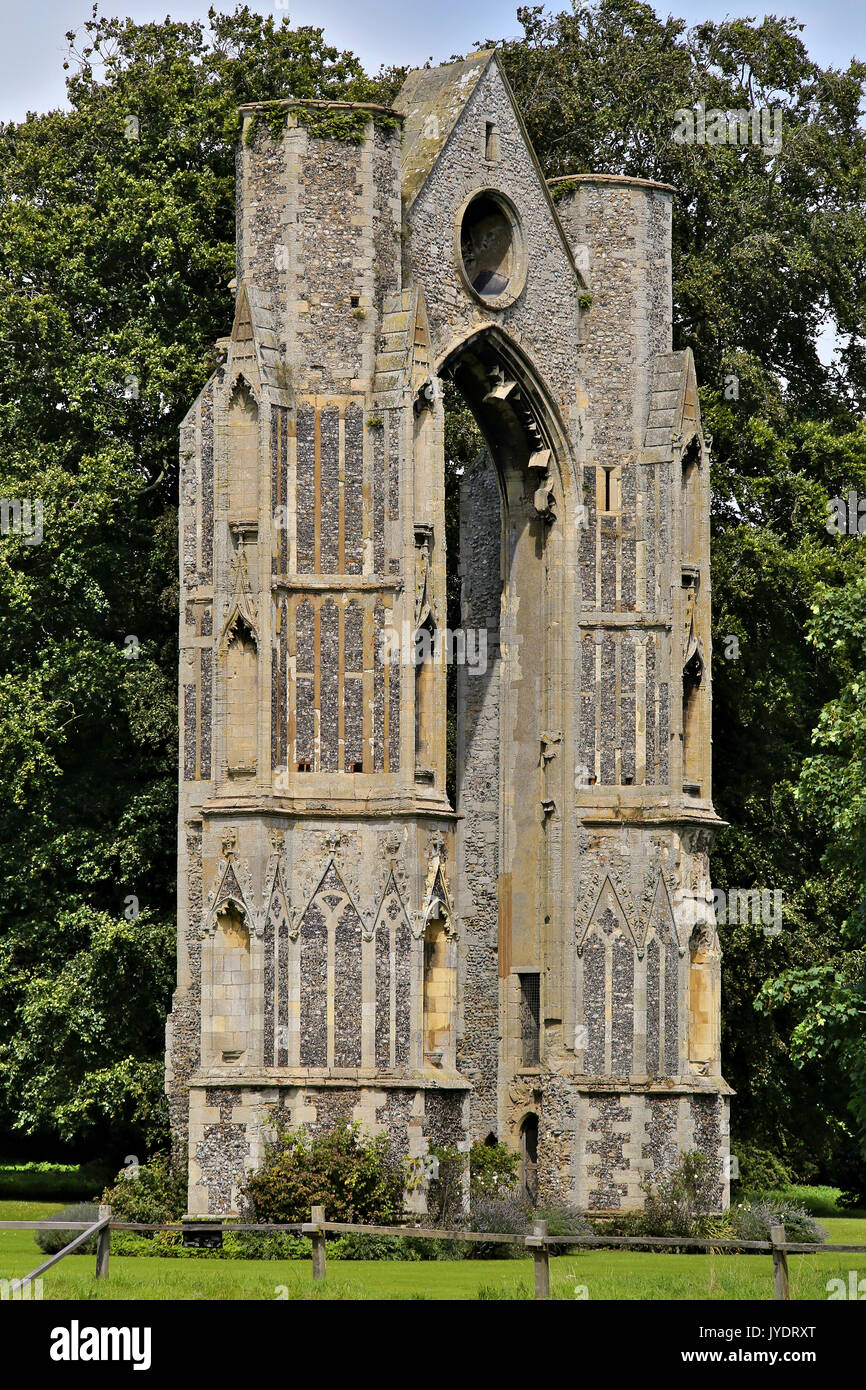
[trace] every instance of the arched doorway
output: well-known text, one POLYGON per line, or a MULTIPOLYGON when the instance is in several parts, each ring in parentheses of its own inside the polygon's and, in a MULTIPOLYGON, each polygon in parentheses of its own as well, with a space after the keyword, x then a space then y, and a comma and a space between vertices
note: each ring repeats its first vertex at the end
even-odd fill
MULTIPOLYGON (((465 1011, 458 1058, 473 1072, 472 1127, 478 1135, 498 1127, 497 1087, 527 1066, 539 1066, 540 1054, 528 1057, 521 1026, 524 980, 541 981, 546 934, 560 913, 562 839, 557 810, 567 803, 561 780, 565 763, 561 683, 550 674, 562 670, 566 560, 571 471, 567 442, 548 394, 517 345, 497 327, 475 333, 451 350, 439 369, 474 416, 484 446, 464 468, 459 487, 459 619, 467 650, 479 651, 478 631, 485 636, 487 660, 482 668, 460 665, 451 686, 456 727, 455 808, 460 815, 457 836, 465 971, 472 976, 473 1009, 465 1011)), ((543 1011, 559 1017, 562 1005, 548 996, 535 1002, 537 1049, 543 1011)), ((456 565, 449 534, 448 571, 456 565)))

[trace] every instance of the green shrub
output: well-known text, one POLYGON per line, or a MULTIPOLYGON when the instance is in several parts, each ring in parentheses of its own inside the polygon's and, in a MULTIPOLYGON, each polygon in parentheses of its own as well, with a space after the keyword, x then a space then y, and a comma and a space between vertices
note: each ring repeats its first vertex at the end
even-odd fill
POLYGON ((761 1199, 739 1204, 731 1210, 731 1214, 736 1236, 745 1240, 769 1240, 772 1225, 784 1225, 787 1240, 808 1243, 824 1243, 828 1236, 827 1230, 801 1205, 768 1194, 761 1199))
POLYGON ((779 1156, 768 1150, 748 1144, 737 1145, 738 1175, 739 1191, 765 1191, 788 1186, 796 1180, 789 1166, 779 1156))
POLYGON ((611 1217, 600 1217, 590 1218, 588 1222, 591 1232, 600 1236, 613 1236, 617 1237, 647 1235, 656 1233, 646 1230, 643 1211, 626 1211, 611 1217))
POLYGON ((331 1237, 327 1240, 327 1258, 355 1261, 414 1261, 420 1258, 419 1252, 413 1248, 417 1242, 405 1241, 402 1237, 388 1236, 367 1236, 354 1233, 345 1234, 331 1237))
POLYGON ((707 1155, 695 1150, 682 1153, 672 1169, 654 1182, 650 1179, 640 1185, 645 1195, 644 1211, 638 1215, 639 1234, 663 1236, 674 1235, 698 1237, 703 1235, 707 1227, 707 1219, 719 1209, 719 1183, 717 1163, 707 1155))
POLYGON ((726 1240, 735 1240, 739 1234, 736 1228, 732 1211, 727 1211, 709 1215, 701 1221, 701 1235, 709 1239, 721 1241, 726 1240))
POLYGON ((165 1154, 157 1154, 136 1169, 121 1170, 116 1177, 114 1184, 103 1192, 102 1201, 111 1206, 113 1220, 150 1223, 171 1223, 179 1221, 186 1211, 187 1195, 187 1174, 184 1166, 165 1154))
POLYGON ((391 1225, 402 1215, 404 1175, 384 1133, 374 1138, 364 1135, 359 1126, 343 1121, 331 1130, 312 1137, 304 1130, 280 1129, 274 1142, 267 1146, 264 1164, 248 1178, 242 1190, 243 1207, 250 1220, 277 1224, 309 1221, 312 1206, 323 1205, 328 1220, 391 1225))
POLYGON ((227 1229, 223 1234, 222 1248, 217 1247, 218 1254, 224 1258, 275 1260, 293 1260, 310 1259, 312 1255, 312 1243, 310 1237, 297 1235, 289 1232, 233 1232, 227 1229))
POLYGON ((514 1188, 517 1182, 520 1166, 520 1155, 501 1142, 491 1145, 478 1141, 472 1145, 470 1152, 470 1191, 472 1197, 496 1194, 501 1194, 514 1188))
POLYGON ((467 1155, 450 1146, 431 1146, 428 1153, 438 1161, 437 1176, 429 1182, 427 1194, 427 1224, 440 1229, 452 1227, 461 1223, 465 1217, 463 1183, 467 1162, 467 1155))
MULTIPOLYGON (((35 1239, 40 1249, 47 1254, 55 1254, 71 1242, 82 1231, 74 1229, 66 1229, 36 1230, 35 1239)), ((46 1218, 52 1221, 60 1221, 64 1220, 94 1222, 99 1219, 99 1206, 91 1203, 77 1203, 68 1206, 46 1218)), ((93 1236, 77 1248, 77 1254, 95 1254, 97 1245, 97 1237, 93 1236)))
POLYGON ((83 1164, 67 1164, 44 1162, 0 1165, 0 1200, 54 1200, 60 1202, 95 1199, 110 1176, 111 1169, 99 1160, 83 1164))
POLYGON ((198 1249, 183 1246, 181 1231, 170 1231, 147 1233, 124 1231, 111 1231, 111 1255, 121 1255, 125 1257, 151 1257, 182 1258, 200 1256, 205 1257, 215 1254, 221 1254, 220 1250, 198 1249))

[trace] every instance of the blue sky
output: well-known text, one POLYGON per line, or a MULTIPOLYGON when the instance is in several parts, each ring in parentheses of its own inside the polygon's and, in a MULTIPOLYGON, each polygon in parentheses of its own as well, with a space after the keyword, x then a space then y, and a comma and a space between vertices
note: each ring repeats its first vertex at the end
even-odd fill
MULTIPOLYGON (((342 48, 352 48, 373 71, 382 63, 421 64, 429 57, 439 61, 469 50, 476 40, 518 35, 517 0, 380 0, 289 0, 288 10, 266 0, 249 0, 251 8, 280 17, 288 13, 293 23, 323 25, 329 41, 342 48)), ((0 0, 3 42, 0 46, 0 120, 21 120, 28 109, 39 111, 64 105, 63 61, 66 30, 79 27, 90 13, 91 0, 43 0, 37 4, 0 0)), ((866 57, 866 6, 855 0, 782 0, 768 7, 734 0, 672 0, 654 5, 658 13, 674 13, 691 23, 710 18, 794 12, 805 27, 804 37, 813 56, 824 65, 846 66, 851 57, 866 57)), ((130 0, 124 5, 105 0, 99 7, 109 14, 125 13, 138 20, 161 19, 168 13, 175 19, 205 18, 209 0, 130 0)), ((234 11, 236 0, 218 0, 217 8, 234 11)), ((567 0, 549 7, 554 10, 567 8, 567 0)))

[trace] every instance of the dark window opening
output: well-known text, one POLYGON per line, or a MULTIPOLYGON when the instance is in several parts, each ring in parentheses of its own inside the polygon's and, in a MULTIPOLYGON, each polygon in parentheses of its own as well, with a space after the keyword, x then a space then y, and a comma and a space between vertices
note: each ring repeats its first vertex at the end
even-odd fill
MULTIPOLYGON (((472 464, 484 447, 484 442, 472 412, 455 384, 451 380, 443 379, 443 401, 445 408, 445 521, 447 625, 453 634, 463 630, 460 542, 460 487, 465 468, 472 464)), ((456 661, 446 663, 446 789, 451 805, 456 808, 458 775, 457 756, 457 726, 458 688, 462 669, 456 661)))
POLYGON ((352 762, 349 766, 349 771, 353 773, 359 773, 363 772, 363 762, 352 762))
POLYGON ((493 1132, 489 1132, 484 1141, 485 1146, 490 1147, 496 1147, 498 1143, 496 1136, 493 1132))
POLYGON ((603 513, 614 514, 618 513, 621 507, 620 490, 620 476, 618 466, 605 466, 602 471, 604 475, 603 488, 599 488, 598 506, 603 513))
POLYGON ((682 461, 682 559, 684 563, 697 564, 700 557, 701 509, 699 469, 701 457, 701 445, 696 435, 689 443, 683 454, 682 461))
POLYGON ((524 1198, 534 1206, 537 1196, 538 1133, 539 1127, 538 1115, 528 1115, 521 1126, 522 1184, 524 1198))
POLYGON ((522 1053, 522 1065, 527 1066, 534 1066, 538 1064, 540 1055, 539 1037, 540 1031, 540 978, 537 972, 520 974, 520 1018, 522 1053))
POLYGON ((306 761, 300 761, 297 765, 298 772, 312 772, 312 762, 306 761))
POLYGON ((359 307, 360 301, 360 296, 356 294, 350 295, 350 304, 353 309, 359 307))
POLYGON ((699 685, 702 671, 700 655, 696 652, 692 660, 683 671, 683 789, 687 794, 700 795, 700 784, 699 777, 700 755, 699 741, 700 733, 699 723, 700 705, 699 685))
POLYGON ((506 290, 515 268, 514 236, 511 221, 500 204, 487 194, 481 194, 472 200, 464 215, 461 230, 461 252, 465 273, 474 290, 483 297, 496 297, 506 290))

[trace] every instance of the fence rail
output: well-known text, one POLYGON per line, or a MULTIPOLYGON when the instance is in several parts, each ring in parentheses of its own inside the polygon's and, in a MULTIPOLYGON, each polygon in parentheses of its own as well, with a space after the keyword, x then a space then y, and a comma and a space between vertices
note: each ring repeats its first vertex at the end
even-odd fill
POLYGON ((866 1254, 866 1245, 787 1241, 784 1226, 772 1226, 770 1240, 724 1240, 679 1236, 550 1235, 545 1221, 537 1221, 529 1235, 419 1227, 326 1221, 323 1207, 313 1207, 309 1223, 245 1223, 232 1221, 165 1223, 122 1222, 111 1219, 110 1208, 102 1205, 96 1222, 35 1220, 25 1221, 0 1220, 0 1229, 79 1230, 80 1234, 35 1270, 10 1285, 13 1295, 92 1237, 97 1235, 96 1278, 103 1278, 109 1275, 110 1231, 160 1232, 167 1231, 189 1234, 236 1232, 303 1234, 312 1237, 313 1277, 317 1282, 326 1276, 326 1234, 355 1234, 491 1244, 509 1244, 525 1250, 534 1259, 535 1299, 550 1298, 550 1248, 587 1248, 702 1249, 719 1253, 749 1251, 772 1254, 775 1300, 790 1300, 787 1260, 788 1253, 847 1253, 866 1254))

